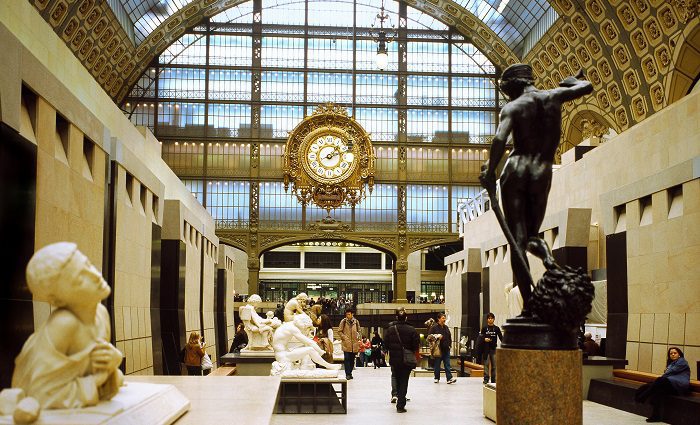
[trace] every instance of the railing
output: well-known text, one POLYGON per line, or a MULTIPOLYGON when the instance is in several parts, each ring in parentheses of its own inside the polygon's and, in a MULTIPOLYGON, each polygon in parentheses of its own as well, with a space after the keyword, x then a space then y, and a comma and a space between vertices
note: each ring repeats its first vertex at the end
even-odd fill
MULTIPOLYGON (((459 227, 458 229, 460 237, 464 237, 464 226, 469 222, 474 220, 487 211, 491 209, 490 200, 487 192, 485 189, 473 198, 462 199, 458 201, 457 212, 459 227)), ((499 180, 496 185, 497 193, 497 197, 500 201, 500 189, 499 180)))

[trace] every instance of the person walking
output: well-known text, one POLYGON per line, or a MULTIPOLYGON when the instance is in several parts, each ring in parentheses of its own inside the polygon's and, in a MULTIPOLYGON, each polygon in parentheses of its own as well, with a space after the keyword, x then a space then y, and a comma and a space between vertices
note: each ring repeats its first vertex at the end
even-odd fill
POLYGON ((451 333, 448 326, 446 326, 446 315, 443 313, 438 313, 437 318, 437 322, 429 329, 429 334, 434 336, 437 340, 436 344, 439 344, 440 356, 434 359, 433 367, 434 369, 434 382, 439 384, 440 376, 440 364, 443 363, 447 380, 447 384, 452 384, 457 382, 456 379, 452 375, 450 361, 450 351, 452 342, 451 333))
POLYGON ((394 382, 396 383, 396 409, 398 413, 404 413, 408 410, 405 409, 407 399, 406 397, 411 370, 416 366, 415 361, 411 364, 406 364, 404 357, 404 349, 417 354, 419 348, 420 340, 415 328, 406 322, 407 316, 405 309, 399 308, 396 312, 396 321, 391 323, 384 333, 385 337, 384 341, 390 353, 390 363, 392 374, 392 387, 394 382))
POLYGON ((500 328, 494 324, 495 320, 495 316, 491 311, 487 315, 487 326, 483 327, 479 336, 483 338, 483 349, 482 354, 484 370, 484 378, 483 383, 485 384, 489 383, 489 378, 492 383, 496 383, 496 364, 495 360, 496 356, 497 339, 502 341, 502 334, 500 328), (489 365, 491 369, 489 374, 489 365))
POLYGON ((352 307, 348 307, 345 311, 345 317, 340 322, 338 331, 341 341, 341 346, 344 353, 344 366, 347 380, 353 379, 352 372, 355 358, 360 349, 360 324, 358 320, 354 318, 354 311, 352 307))

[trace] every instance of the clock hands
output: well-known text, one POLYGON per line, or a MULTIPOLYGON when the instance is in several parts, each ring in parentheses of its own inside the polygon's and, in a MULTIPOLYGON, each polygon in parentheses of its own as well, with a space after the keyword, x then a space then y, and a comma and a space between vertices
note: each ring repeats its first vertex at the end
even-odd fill
POLYGON ((325 158, 328 160, 329 160, 336 156, 340 154, 340 151, 336 149, 333 149, 335 150, 331 153, 327 154, 325 158))

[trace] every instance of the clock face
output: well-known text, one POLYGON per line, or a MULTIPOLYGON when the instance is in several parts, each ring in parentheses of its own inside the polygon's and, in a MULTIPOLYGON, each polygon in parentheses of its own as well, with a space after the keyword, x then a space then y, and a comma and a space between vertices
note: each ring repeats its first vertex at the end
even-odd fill
POLYGON ((319 181, 325 182, 330 181, 337 182, 342 181, 349 177, 356 165, 355 156, 351 149, 345 141, 336 135, 327 134, 318 137, 309 144, 305 153, 306 162, 312 174, 312 177, 319 181))

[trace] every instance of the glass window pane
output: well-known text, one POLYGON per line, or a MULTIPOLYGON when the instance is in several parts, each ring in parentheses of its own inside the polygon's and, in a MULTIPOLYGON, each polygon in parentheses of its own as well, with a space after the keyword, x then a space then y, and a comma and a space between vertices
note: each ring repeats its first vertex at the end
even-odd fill
POLYGON ((408 76, 407 81, 407 100, 409 105, 436 106, 448 106, 448 81, 447 77, 439 76, 424 76, 408 76))
POLYGON ((370 133, 371 139, 375 141, 395 141, 398 130, 398 111, 394 108, 357 108, 355 118, 366 131, 370 133))
POLYGON ((164 68, 160 74, 158 86, 158 97, 162 98, 181 99, 205 99, 205 72, 203 69, 181 68, 164 68))
POLYGON ((422 42, 409 42, 407 45, 408 56, 407 54, 407 66, 409 71, 428 72, 448 72, 448 43, 422 42))
POLYGON ((304 101, 304 74, 300 72, 288 72, 266 71, 261 73, 262 84, 261 85, 261 101, 277 101, 300 102, 304 101))
POLYGON ((452 112, 452 123, 453 135, 455 135, 455 141, 468 139, 470 143, 489 143, 491 137, 495 134, 496 124, 496 116, 495 112, 489 111, 480 111, 456 110, 452 112))
POLYGON ((328 102, 339 103, 351 103, 353 90, 352 81, 352 74, 334 73, 326 73, 310 72, 308 75, 308 102, 315 103, 324 103, 328 102))
MULTIPOLYGON (((376 62, 377 43, 371 40, 356 40, 356 68, 359 70, 369 70, 374 71, 378 70, 376 62)), ((388 71, 398 71, 398 43, 392 42, 387 44, 388 64, 385 70, 388 71)))
POLYGON ((263 105, 261 108, 261 138, 287 138, 289 133, 304 119, 304 110, 303 106, 273 105, 263 105))
POLYGON ((274 37, 263 37, 262 42, 261 63, 263 67, 278 67, 295 68, 304 66, 304 40, 300 38, 274 37))
POLYGON ((452 77, 452 106, 485 107, 493 108, 496 106, 495 101, 495 93, 494 80, 481 77, 452 77))
POLYGON ((407 134, 409 142, 444 142, 449 140, 448 135, 448 110, 435 110, 409 109, 407 112, 407 134))
POLYGON ((204 136, 204 117, 205 105, 200 103, 180 102, 164 102, 158 104, 157 136, 204 136))
POLYGON ((407 224, 410 231, 415 231, 419 232, 424 231, 431 232, 448 231, 448 216, 449 212, 447 186, 419 185, 408 185, 406 198, 407 208, 407 224))
POLYGON ((207 209, 215 220, 217 228, 222 229, 230 228, 237 229, 247 228, 249 220, 249 213, 250 183, 241 181, 224 180, 220 181, 209 181, 207 187, 207 209))
POLYGON ((252 66, 252 38, 248 36, 230 35, 210 35, 210 52, 209 61, 210 65, 248 66, 252 66))
POLYGON ((358 74, 356 77, 356 102, 359 104, 380 104, 395 105, 397 100, 396 98, 398 87, 398 78, 396 75, 374 74, 358 74))
POLYGON ((250 105, 236 104, 209 104, 209 135, 213 137, 242 137, 247 138, 251 137, 250 125, 251 113, 251 109, 250 105))
POLYGON ((251 100, 251 72, 242 70, 211 70, 209 76, 209 100, 251 100))
POLYGON ((353 41, 346 39, 312 39, 308 39, 308 68, 338 69, 352 69, 353 59, 353 41))

